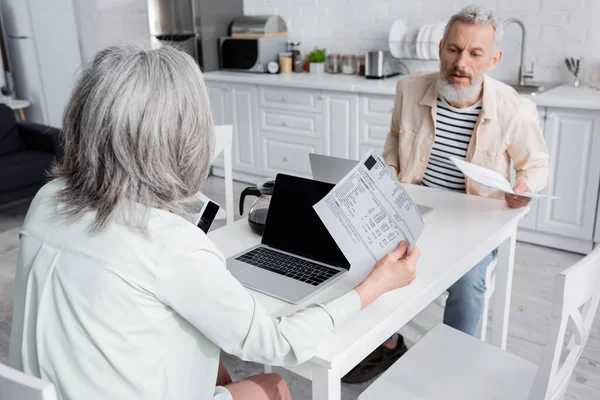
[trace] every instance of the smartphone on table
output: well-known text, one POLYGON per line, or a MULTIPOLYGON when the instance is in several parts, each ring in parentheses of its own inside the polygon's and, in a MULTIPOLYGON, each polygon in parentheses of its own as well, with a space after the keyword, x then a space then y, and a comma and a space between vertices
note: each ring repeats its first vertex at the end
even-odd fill
POLYGON ((216 203, 210 200, 208 200, 204 205, 202 210, 200 214, 200 219, 197 225, 201 230, 207 233, 211 226, 219 210, 220 206, 216 203))

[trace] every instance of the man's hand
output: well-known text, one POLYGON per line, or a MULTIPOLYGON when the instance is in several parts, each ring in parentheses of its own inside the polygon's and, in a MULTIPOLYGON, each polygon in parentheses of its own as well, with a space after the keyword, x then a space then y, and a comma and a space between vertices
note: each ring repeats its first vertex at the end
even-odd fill
MULTIPOLYGON (((507 204, 511 208, 520 208, 526 206, 530 203, 531 199, 526 197, 518 196, 507 193, 506 192, 505 196, 507 204)), ((521 183, 514 187, 514 192, 518 194, 518 193, 531 192, 531 190, 525 183, 521 183)))

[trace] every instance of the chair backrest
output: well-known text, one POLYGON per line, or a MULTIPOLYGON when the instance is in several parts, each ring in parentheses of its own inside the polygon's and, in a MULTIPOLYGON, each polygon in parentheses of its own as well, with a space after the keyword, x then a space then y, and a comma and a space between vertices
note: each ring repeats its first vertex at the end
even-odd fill
POLYGON ((53 384, 32 376, 27 375, 6 365, 0 364, 0 399, 39 400, 56 400, 57 396, 53 384))
POLYGON ((233 125, 221 125, 219 126, 215 126, 215 137, 213 153, 211 161, 212 163, 218 157, 220 153, 232 148, 233 134, 233 125))
POLYGON ((590 334, 600 298, 600 247, 575 264, 557 275, 555 281, 552 321, 549 337, 528 400, 551 400, 563 398, 575 367, 583 351, 585 345, 590 334))
POLYGON ((226 199, 225 203, 226 217, 227 224, 234 223, 233 188, 232 156, 233 134, 233 125, 221 125, 215 127, 215 140, 212 161, 213 163, 221 152, 223 153, 223 163, 225 187, 225 195, 226 199))

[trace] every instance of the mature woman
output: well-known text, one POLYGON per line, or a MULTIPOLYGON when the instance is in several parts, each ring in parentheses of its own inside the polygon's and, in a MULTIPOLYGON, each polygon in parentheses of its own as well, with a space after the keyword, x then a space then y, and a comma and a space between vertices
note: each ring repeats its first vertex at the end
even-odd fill
POLYGON ((100 52, 82 74, 71 97, 64 118, 65 158, 54 170, 54 179, 39 191, 29 209, 21 236, 19 261, 14 288, 14 314, 8 363, 16 368, 54 383, 62 399, 263 399, 291 397, 285 383, 274 373, 232 383, 225 370, 218 367, 220 350, 264 364, 292 365, 311 359, 319 345, 337 327, 387 291, 407 285, 414 280, 418 249, 407 255, 403 245, 377 263, 369 277, 350 292, 328 303, 315 305, 286 318, 271 318, 227 270, 223 255, 194 223, 198 217, 194 199, 207 175, 212 146, 214 126, 203 78, 192 57, 171 47, 148 51, 132 47, 112 47, 100 52))

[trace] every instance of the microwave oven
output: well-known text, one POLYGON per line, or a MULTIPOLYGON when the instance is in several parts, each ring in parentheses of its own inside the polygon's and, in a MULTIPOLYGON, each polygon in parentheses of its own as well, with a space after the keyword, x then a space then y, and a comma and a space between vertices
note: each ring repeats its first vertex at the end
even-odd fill
POLYGON ((271 61, 279 61, 279 53, 287 51, 288 35, 277 35, 279 36, 255 37, 223 37, 219 39, 219 56, 220 68, 224 70, 263 73, 267 73, 267 64, 271 61))

